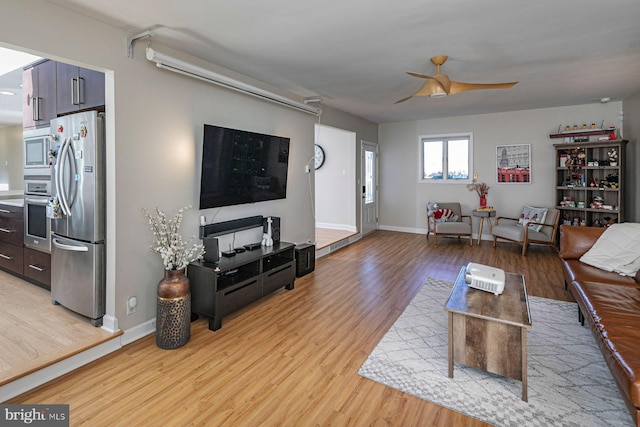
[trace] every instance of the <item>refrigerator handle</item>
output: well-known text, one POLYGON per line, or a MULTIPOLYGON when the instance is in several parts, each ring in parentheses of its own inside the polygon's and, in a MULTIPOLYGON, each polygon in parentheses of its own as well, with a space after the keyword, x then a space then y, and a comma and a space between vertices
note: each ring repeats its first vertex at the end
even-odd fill
POLYGON ((63 142, 61 150, 59 156, 59 161, 57 166, 55 175, 56 179, 56 187, 57 185, 59 199, 62 211, 66 216, 70 216, 70 212, 71 213, 67 198, 66 190, 63 185, 63 177, 68 150, 71 143, 71 138, 66 138, 63 142))
POLYGON ((77 246, 64 244, 60 242, 57 238, 53 238, 52 241, 53 245, 61 249, 71 251, 84 252, 88 252, 88 247, 84 246, 77 246))

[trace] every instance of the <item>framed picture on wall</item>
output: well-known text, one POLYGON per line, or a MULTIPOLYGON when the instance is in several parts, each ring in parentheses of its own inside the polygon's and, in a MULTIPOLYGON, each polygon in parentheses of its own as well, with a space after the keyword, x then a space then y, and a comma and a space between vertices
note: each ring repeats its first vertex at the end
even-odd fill
POLYGON ((498 145, 496 149, 496 182, 499 184, 529 184, 531 181, 531 157, 530 144, 516 144, 514 145, 498 145))

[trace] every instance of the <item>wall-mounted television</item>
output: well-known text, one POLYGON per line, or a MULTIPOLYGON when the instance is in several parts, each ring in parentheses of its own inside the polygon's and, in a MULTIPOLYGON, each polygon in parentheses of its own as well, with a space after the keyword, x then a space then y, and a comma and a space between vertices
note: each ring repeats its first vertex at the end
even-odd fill
POLYGON ((200 209, 203 209, 273 200, 286 198, 287 179, 290 138, 204 124, 200 195, 200 209))

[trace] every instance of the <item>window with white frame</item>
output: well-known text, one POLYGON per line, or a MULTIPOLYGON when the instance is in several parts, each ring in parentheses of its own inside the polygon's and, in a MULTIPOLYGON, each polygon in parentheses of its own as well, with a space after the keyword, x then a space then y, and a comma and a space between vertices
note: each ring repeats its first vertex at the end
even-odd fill
POLYGON ((472 133, 466 133, 464 134, 434 135, 420 136, 420 182, 467 182, 471 180, 472 172, 472 133))

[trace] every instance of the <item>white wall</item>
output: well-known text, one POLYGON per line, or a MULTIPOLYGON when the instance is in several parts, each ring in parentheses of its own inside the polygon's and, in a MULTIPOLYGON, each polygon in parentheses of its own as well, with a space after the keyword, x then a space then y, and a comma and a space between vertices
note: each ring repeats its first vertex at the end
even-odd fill
MULTIPOLYGON (((171 213, 187 203, 195 207, 184 216, 183 235, 189 237, 198 233, 199 214, 216 215, 216 222, 253 215, 274 215, 282 218, 282 240, 304 243, 314 238, 314 226, 304 165, 313 154, 314 128, 316 117, 156 68, 144 55, 145 42, 135 45, 135 59, 126 56, 126 32, 39 0, 3 0, 3 12, 0 17, 0 44, 51 58, 107 71, 107 160, 108 164, 107 313, 117 317, 120 329, 128 329, 156 316, 156 286, 163 273, 160 258, 149 251, 152 235, 140 210, 158 205, 171 213), (284 200, 198 212, 199 173, 203 123, 214 124, 291 137, 288 195, 284 200), (136 314, 126 316, 126 300, 134 294, 140 301, 136 314)), ((154 44, 157 49, 218 71, 221 69, 154 44)), ((229 71, 230 76, 243 78, 229 71)))
MULTIPOLYGON (((321 105, 322 110, 321 123, 336 128, 355 132, 356 148, 356 153, 358 153, 360 141, 364 140, 374 142, 378 142, 378 124, 324 105, 321 105)), ((360 175, 361 165, 361 156, 356 154, 355 161, 356 179, 352 182, 356 215, 356 229, 360 231, 361 211, 361 179, 360 175)))
MULTIPOLYGON (((524 204, 555 206, 555 152, 552 145, 563 141, 558 139, 550 139, 549 134, 557 132, 559 125, 591 123, 620 126, 616 115, 623 105, 620 101, 606 104, 597 103, 585 105, 437 119, 381 124, 379 128, 380 158, 380 189, 381 199, 380 218, 381 228, 418 232, 426 232, 426 204, 427 200, 446 201, 460 201, 464 212, 470 214, 471 210, 478 206, 479 200, 475 192, 469 192, 465 184, 441 184, 419 183, 419 135, 472 132, 474 147, 474 171, 478 173, 478 181, 487 183, 490 187, 488 201, 502 216, 517 216, 524 204), (531 144, 532 180, 531 184, 496 184, 496 145, 527 144, 531 144)), ((474 221, 474 230, 479 225, 474 221)))
POLYGON ((0 129, 0 184, 8 184, 8 190, 23 190, 23 163, 22 126, 9 126, 0 129))
POLYGON ((356 179, 356 145, 355 132, 347 131, 323 125, 316 125, 316 138, 318 143, 323 149, 325 153, 325 161, 321 168, 315 170, 315 202, 316 224, 321 227, 352 231, 356 232, 356 197, 354 183, 356 179))
MULTIPOLYGON (((146 41, 135 44, 134 59, 127 58, 126 41, 129 33, 40 0, 3 0, 0 18, 0 45, 106 72, 107 111, 107 314, 117 318, 120 329, 127 330, 154 318, 156 313, 156 287, 163 274, 160 258, 149 250, 152 235, 141 212, 141 207, 152 208, 157 205, 171 213, 187 203, 195 207, 186 213, 182 230, 185 238, 198 234, 199 215, 215 216, 215 222, 255 215, 281 216, 283 240, 296 243, 314 240, 314 224, 305 165, 313 153, 315 116, 300 112, 160 69, 145 59, 146 41), (205 123, 291 137, 291 144, 287 196, 284 200, 198 211, 199 174, 203 127, 205 123), (126 316, 126 300, 133 295, 138 297, 139 305, 134 315, 126 316)), ((378 125, 325 106, 322 123, 353 131, 374 140, 378 125)), ((154 43, 153 48, 229 76, 287 96, 291 95, 232 72, 154 43)))
POLYGON ((626 152, 627 156, 626 169, 629 184, 625 192, 627 197, 626 212, 625 218, 629 221, 634 222, 640 222, 640 172, 637 170, 640 165, 640 149, 638 146, 640 138, 640 92, 623 101, 624 120, 623 123, 624 138, 629 141, 626 152))

